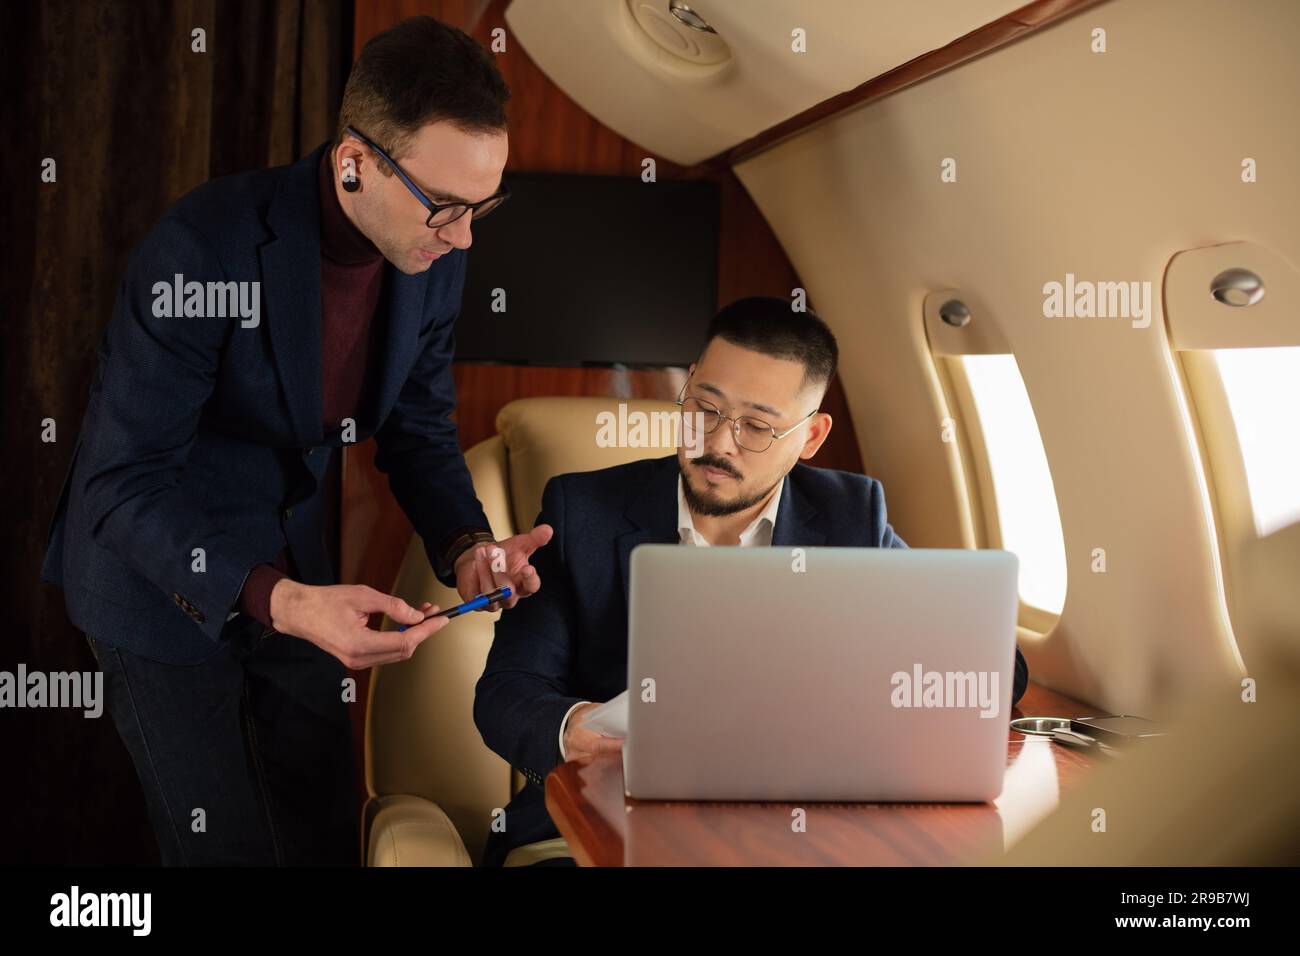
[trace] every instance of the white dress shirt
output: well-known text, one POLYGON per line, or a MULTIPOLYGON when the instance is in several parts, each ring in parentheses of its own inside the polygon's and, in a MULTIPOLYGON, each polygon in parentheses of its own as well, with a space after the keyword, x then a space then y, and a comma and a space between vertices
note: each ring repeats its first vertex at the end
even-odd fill
MULTIPOLYGON (((767 546, 771 544, 777 512, 784 486, 784 477, 766 506, 739 535, 739 546, 767 546)), ((683 491, 683 480, 680 475, 677 488, 678 510, 678 526, 680 543, 686 545, 709 547, 709 543, 696 529, 683 491)), ((579 701, 568 710, 562 719, 559 734, 559 749, 562 761, 567 759, 563 739, 569 717, 576 708, 587 702, 579 701)))

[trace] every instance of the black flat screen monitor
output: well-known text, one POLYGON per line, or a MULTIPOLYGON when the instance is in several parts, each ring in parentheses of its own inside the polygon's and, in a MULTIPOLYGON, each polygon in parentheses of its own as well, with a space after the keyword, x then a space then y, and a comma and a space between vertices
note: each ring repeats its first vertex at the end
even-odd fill
POLYGON ((474 225, 461 313, 456 325, 456 360, 546 365, 686 366, 697 358, 707 326, 716 308, 720 193, 718 183, 708 180, 660 180, 649 184, 639 178, 540 173, 505 174, 512 196, 499 210, 474 225), (504 311, 494 311, 493 302, 504 303, 504 311))

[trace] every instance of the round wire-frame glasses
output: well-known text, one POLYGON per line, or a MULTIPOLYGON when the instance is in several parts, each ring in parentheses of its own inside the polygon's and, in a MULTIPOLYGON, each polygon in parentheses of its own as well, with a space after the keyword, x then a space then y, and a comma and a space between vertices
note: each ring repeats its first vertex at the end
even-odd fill
POLYGON ((789 435, 820 410, 814 409, 789 428, 779 433, 769 423, 752 416, 729 417, 711 403, 686 393, 689 379, 684 384, 676 402, 681 411, 684 434, 694 434, 692 419, 696 419, 703 434, 711 434, 724 419, 732 423, 733 435, 738 446, 748 451, 759 453, 766 451, 776 441, 789 435))

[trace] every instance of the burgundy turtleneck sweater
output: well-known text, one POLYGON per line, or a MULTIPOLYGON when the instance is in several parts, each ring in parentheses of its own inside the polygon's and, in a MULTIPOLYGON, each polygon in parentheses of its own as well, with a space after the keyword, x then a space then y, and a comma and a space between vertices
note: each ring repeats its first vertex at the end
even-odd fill
MULTIPOLYGON (((385 259, 371 241, 346 217, 336 193, 331 162, 332 150, 326 150, 320 163, 321 287, 322 418, 326 431, 339 428, 344 418, 358 419, 362 410, 375 400, 377 364, 381 349, 374 318, 382 287, 385 259)), ((281 578, 295 574, 287 549, 283 548, 274 565, 261 563, 250 571, 240 595, 239 610, 270 627, 270 591, 281 578)))

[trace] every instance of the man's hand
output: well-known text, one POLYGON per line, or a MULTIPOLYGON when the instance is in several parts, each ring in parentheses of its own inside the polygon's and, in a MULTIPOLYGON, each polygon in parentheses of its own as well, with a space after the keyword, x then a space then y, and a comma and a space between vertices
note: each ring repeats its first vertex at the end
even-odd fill
POLYGON ((624 739, 604 736, 583 726, 585 719, 584 714, 601 705, 594 702, 579 704, 570 714, 564 730, 563 739, 565 760, 572 760, 580 757, 606 753, 616 753, 621 751, 624 739))
POLYGON ((356 670, 410 658, 418 644, 450 622, 446 617, 435 617, 420 623, 426 614, 439 609, 426 601, 420 611, 398 598, 361 585, 310 586, 285 578, 277 582, 271 592, 270 609, 272 626, 279 632, 309 641, 338 659, 349 669, 356 670), (369 614, 381 611, 398 623, 408 625, 406 632, 380 632, 367 628, 369 614))
POLYGON ((519 599, 537 592, 540 587, 540 578, 529 559, 535 550, 546 545, 554 534, 551 525, 542 524, 529 531, 492 544, 482 543, 468 549, 457 558, 454 567, 458 591, 463 601, 468 601, 480 594, 485 594, 505 585, 512 589, 512 597, 506 601, 494 601, 485 611, 513 608, 519 599))

